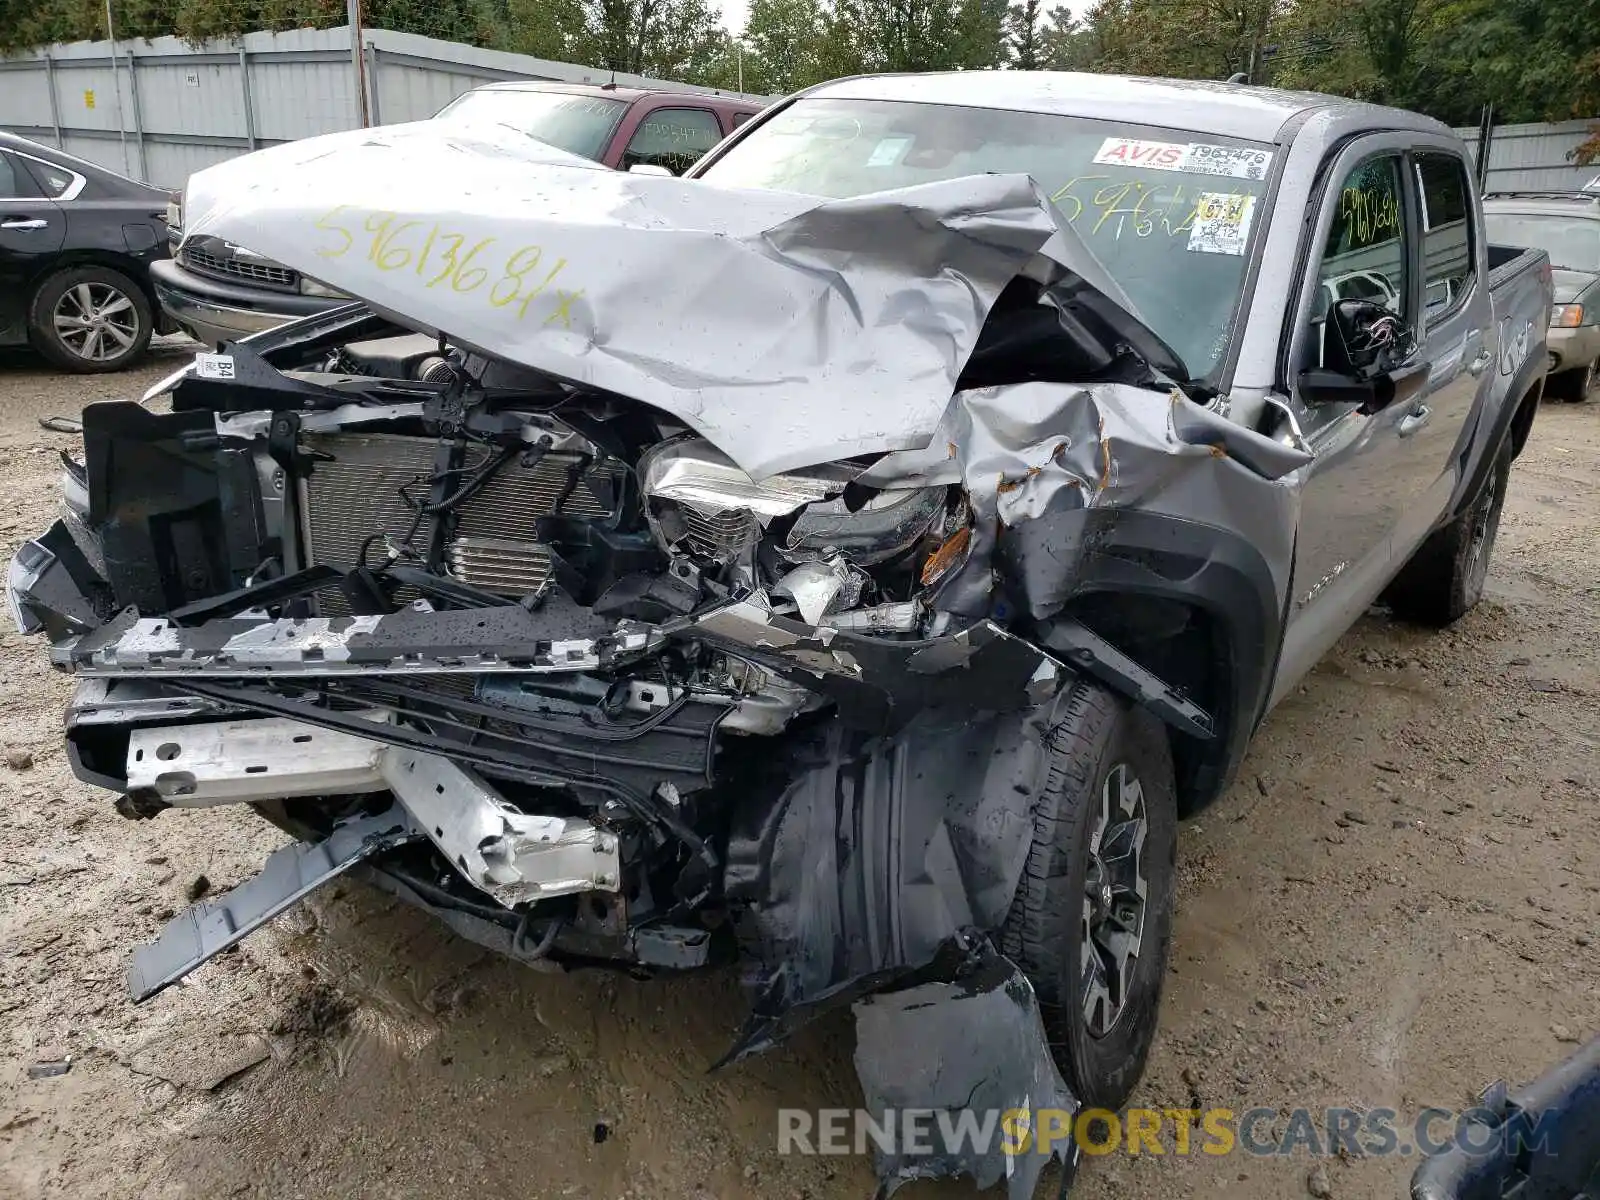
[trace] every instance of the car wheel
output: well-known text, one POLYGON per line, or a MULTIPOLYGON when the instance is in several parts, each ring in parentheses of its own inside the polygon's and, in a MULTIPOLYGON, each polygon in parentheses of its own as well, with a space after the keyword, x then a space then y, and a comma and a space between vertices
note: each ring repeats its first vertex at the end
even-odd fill
POLYGON ((1398 617, 1420 623, 1438 626, 1450 624, 1469 612, 1481 599, 1499 527, 1513 456, 1512 446, 1507 438, 1479 493, 1467 510, 1424 542, 1389 587, 1384 598, 1398 617))
POLYGON ((34 294, 29 316, 31 340, 40 353, 65 370, 82 373, 99 373, 120 370, 138 360, 145 352, 153 331, 152 311, 147 297, 135 282, 119 271, 97 265, 65 269, 45 279, 34 294))
POLYGON ((1564 385, 1564 396, 1569 402, 1580 403, 1585 402, 1595 387, 1600 365, 1592 361, 1585 368, 1568 372, 1562 381, 1564 385))
POLYGON ((1152 715, 1097 685, 1079 681, 1068 699, 1066 718, 1047 733, 1048 774, 1035 811, 1034 837, 1021 883, 1001 934, 1001 949, 1019 965, 1035 988, 1046 1033, 1062 1075, 1085 1106, 1120 1110, 1141 1077, 1157 1026, 1172 925, 1177 822, 1173 765, 1165 729, 1152 715))

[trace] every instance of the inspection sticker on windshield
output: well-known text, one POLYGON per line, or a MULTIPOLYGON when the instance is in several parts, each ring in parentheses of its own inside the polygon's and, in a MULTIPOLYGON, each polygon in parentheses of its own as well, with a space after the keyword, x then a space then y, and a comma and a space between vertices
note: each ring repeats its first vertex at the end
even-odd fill
POLYGON ((1116 165, 1156 170, 1252 179, 1263 179, 1274 155, 1270 151, 1205 144, 1185 144, 1112 137, 1105 139, 1092 161, 1100 165, 1116 165))
POLYGON ((866 161, 867 167, 883 167, 895 164, 902 156, 913 140, 912 137, 890 137, 882 139, 873 150, 866 161))
POLYGON ((1273 158, 1273 152, 1258 149, 1202 144, 1189 144, 1181 170, 1189 173, 1214 175, 1259 180, 1264 178, 1273 158))
POLYGON ((197 373, 201 378, 219 380, 233 380, 235 376, 235 362, 233 356, 213 353, 200 353, 195 356, 197 373))
POLYGON ((1248 238, 1255 200, 1255 196, 1218 193, 1202 193, 1198 197, 1187 246, 1190 252, 1243 256, 1248 238))

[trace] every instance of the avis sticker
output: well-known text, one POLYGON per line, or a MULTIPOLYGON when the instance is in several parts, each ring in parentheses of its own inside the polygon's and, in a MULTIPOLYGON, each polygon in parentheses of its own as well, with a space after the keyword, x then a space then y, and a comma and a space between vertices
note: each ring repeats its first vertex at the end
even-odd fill
POLYGON ((1182 164, 1189 148, 1184 144, 1121 138, 1106 138, 1093 159, 1093 163, 1103 165, 1116 165, 1174 171, 1183 170, 1182 164))
POLYGON ((1202 193, 1198 196, 1187 247, 1190 252, 1239 256, 1244 254, 1252 220, 1255 196, 1219 193, 1202 193))
POLYGON ((1259 180, 1264 179, 1274 157, 1271 151, 1197 143, 1184 144, 1121 138, 1106 138, 1092 162, 1101 165, 1116 165, 1146 169, 1259 180))
POLYGON ((195 356, 197 371, 200 378, 219 380, 233 380, 235 376, 235 362, 233 356, 213 353, 200 353, 195 356))

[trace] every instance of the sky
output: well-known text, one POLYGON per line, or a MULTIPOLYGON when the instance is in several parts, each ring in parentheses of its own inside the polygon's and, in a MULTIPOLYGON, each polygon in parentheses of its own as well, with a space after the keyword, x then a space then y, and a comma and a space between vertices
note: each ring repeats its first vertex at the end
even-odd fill
MULTIPOLYGON (((722 25, 730 32, 736 34, 742 32, 748 11, 748 0, 721 0, 722 25)), ((1085 5, 1086 0, 1072 0, 1064 6, 1075 12, 1085 5)))

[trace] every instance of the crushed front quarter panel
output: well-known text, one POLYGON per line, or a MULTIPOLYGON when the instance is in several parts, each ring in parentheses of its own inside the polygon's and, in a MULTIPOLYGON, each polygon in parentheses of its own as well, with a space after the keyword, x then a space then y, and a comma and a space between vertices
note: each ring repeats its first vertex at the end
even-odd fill
MULTIPOLYGON (((1073 385, 1034 382, 961 391, 952 398, 937 432, 925 448, 888 453, 856 479, 861 487, 906 487, 956 483, 965 488, 974 516, 973 548, 965 566, 942 589, 941 605, 957 612, 988 613, 993 602, 991 566, 1003 529, 1018 531, 1025 544, 1030 527, 1043 528, 1050 518, 1097 508, 1122 508, 1170 515, 1236 532, 1256 547, 1269 566, 1278 595, 1287 594, 1307 453, 1228 422, 1174 390, 1164 400, 1147 389, 1112 383, 1073 385)), ((1070 588, 1077 556, 1060 554, 1064 539, 1045 539, 1031 548, 1043 562, 1019 563, 1021 577, 1037 579, 1035 593, 1024 597, 1032 617, 1049 618, 1070 588)))

